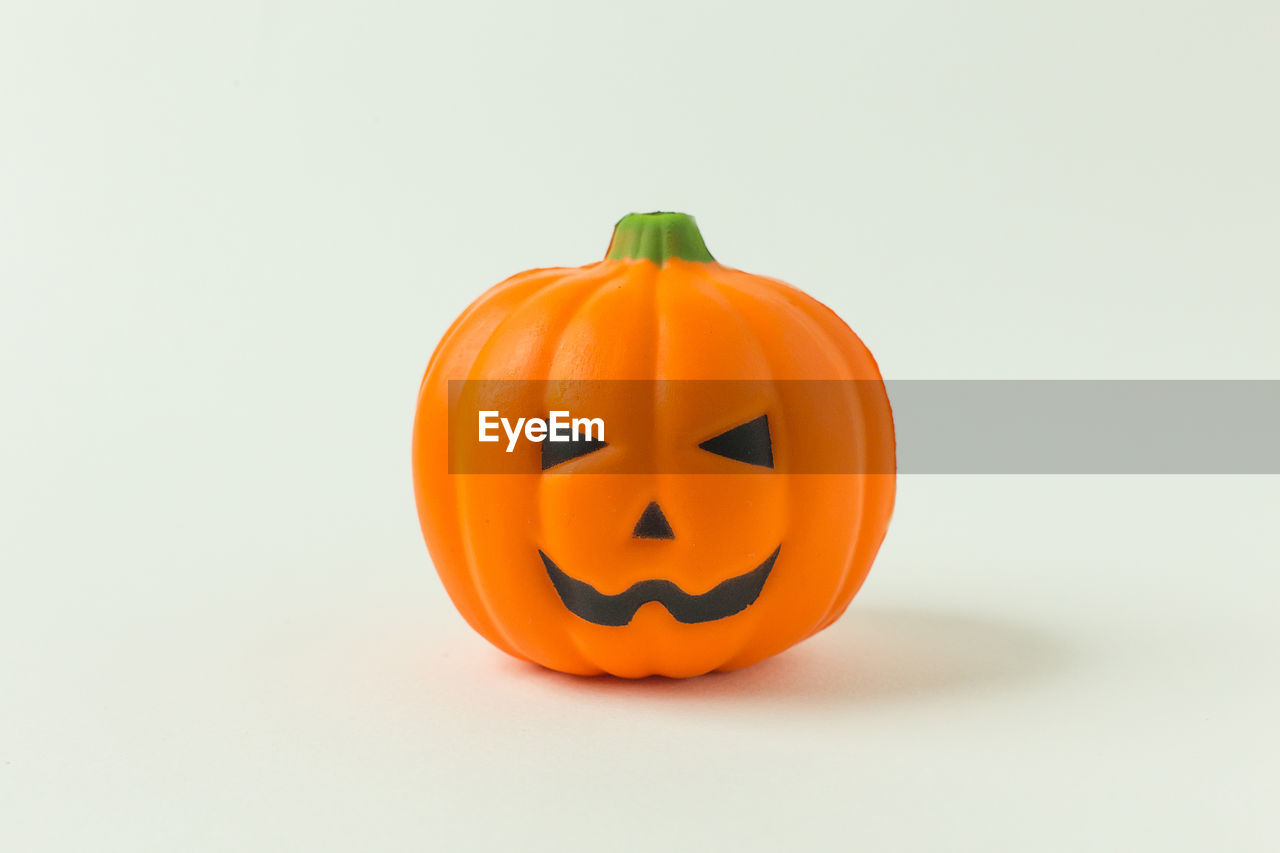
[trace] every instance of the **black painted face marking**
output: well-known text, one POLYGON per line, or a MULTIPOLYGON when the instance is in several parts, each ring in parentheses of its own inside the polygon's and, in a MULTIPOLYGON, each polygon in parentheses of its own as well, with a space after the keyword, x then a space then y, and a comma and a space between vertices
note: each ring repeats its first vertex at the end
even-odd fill
POLYGON ((633 529, 633 538, 646 539, 671 540, 675 538, 674 532, 657 502, 650 502, 642 513, 633 529))
POLYGON ((773 469, 773 456, 767 416, 761 415, 753 420, 731 429, 699 444, 699 448, 715 454, 741 462, 773 469))
MULTIPOLYGON (((703 594, 689 594, 667 579, 653 579, 637 582, 623 592, 613 595, 601 593, 588 583, 569 576, 540 548, 538 552, 553 585, 566 608, 581 619, 601 626, 618 627, 628 625, 640 607, 649 602, 659 602, 680 623, 693 624, 723 619, 743 611, 757 600, 781 550, 780 544, 765 560, 749 572, 723 581, 703 594)), ((772 443, 766 414, 699 443, 699 449, 743 463, 773 469, 772 443)), ((608 446, 602 441, 542 442, 542 470, 608 446)), ((674 530, 655 500, 648 504, 633 528, 632 538, 663 540, 675 539, 674 530)))
POLYGON ((569 441, 555 441, 545 440, 541 442, 541 468, 545 470, 570 460, 599 450, 607 446, 606 442, 598 440, 576 439, 569 441))
POLYGON ((631 621, 640 606, 652 601, 660 602, 678 622, 690 624, 719 620, 740 612, 753 604, 758 597, 780 552, 779 547, 751 572, 723 581, 705 593, 694 595, 685 592, 669 580, 643 580, 614 596, 601 593, 589 584, 566 575, 542 550, 538 553, 556 590, 567 609, 581 619, 603 626, 625 626, 631 621))

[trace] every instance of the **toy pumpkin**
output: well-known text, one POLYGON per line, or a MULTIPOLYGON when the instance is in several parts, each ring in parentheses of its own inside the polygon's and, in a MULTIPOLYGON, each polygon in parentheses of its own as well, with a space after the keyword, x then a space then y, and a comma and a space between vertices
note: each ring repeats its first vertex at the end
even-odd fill
POLYGON ((833 311, 791 286, 714 262, 692 218, 675 212, 626 215, 616 226, 604 261, 577 268, 534 269, 509 278, 482 295, 449 327, 430 360, 421 386, 413 439, 413 475, 420 522, 435 565, 457 609, 478 633, 511 655, 568 673, 683 677, 747 666, 794 645, 838 619, 862 583, 887 530, 895 492, 893 424, 880 373, 868 349, 833 311), (487 409, 502 416, 571 409, 599 418, 606 434, 563 441, 508 441, 509 424, 497 443, 482 443, 460 413, 487 409))

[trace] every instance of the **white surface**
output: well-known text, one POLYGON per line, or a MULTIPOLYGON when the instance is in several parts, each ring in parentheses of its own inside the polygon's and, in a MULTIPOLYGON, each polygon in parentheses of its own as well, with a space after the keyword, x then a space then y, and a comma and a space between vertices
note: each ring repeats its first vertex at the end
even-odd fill
POLYGON ((1276 671, 1280 488, 1275 478, 905 477, 891 534, 868 584, 844 621, 794 651, 746 672, 677 683, 581 681, 522 666, 489 649, 451 610, 418 537, 408 478, 408 431, 419 373, 444 326, 485 286, 524 267, 594 260, 622 212, 660 208, 694 212, 718 258, 801 285, 846 316, 894 377, 1277 378, 1279 127, 1274 103, 1280 18, 1273 4, 1075 4, 1057 11, 997 4, 786 4, 458 4, 384 7, 258 2, 180 9, 169 4, 7 4, 0 16, 0 335, 5 439, 0 448, 0 850, 689 849, 1275 850, 1280 843, 1276 671))

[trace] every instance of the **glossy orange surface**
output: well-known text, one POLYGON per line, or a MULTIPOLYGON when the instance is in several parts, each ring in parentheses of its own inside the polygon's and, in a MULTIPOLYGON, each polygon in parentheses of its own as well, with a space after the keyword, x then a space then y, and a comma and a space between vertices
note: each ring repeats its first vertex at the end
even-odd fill
POLYGON ((582 267, 532 270, 512 277, 483 294, 456 320, 437 347, 422 382, 413 439, 413 474, 421 525, 435 565, 456 607, 475 630, 505 652, 562 672, 639 677, 654 674, 679 677, 743 667, 784 650, 836 620, 862 584, 886 532, 894 500, 894 473, 793 473, 823 470, 823 455, 860 454, 866 471, 893 472, 892 419, 876 363, 862 342, 834 312, 790 285, 719 265, 672 258, 661 266, 648 259, 608 260, 582 267), (469 446, 449 439, 450 380, 650 380, 633 385, 602 383, 597 399, 523 401, 533 406, 564 405, 606 420, 608 446, 543 472, 528 447, 513 462, 515 473, 449 473, 464 469, 469 446), (611 596, 650 579, 668 580, 689 594, 702 593, 761 564, 777 548, 780 553, 757 599, 743 611, 712 621, 682 624, 658 600, 642 604, 626 626, 598 625, 566 609, 538 554, 546 553, 568 574, 611 596), (750 466, 698 449, 699 441, 765 413, 769 415, 775 467, 750 466), (632 535, 638 518, 653 501, 660 505, 675 538, 647 539, 632 535), (725 383, 720 393, 664 394, 652 380, 751 380, 725 383), (787 394, 785 380, 864 380, 836 385, 840 394, 787 394))

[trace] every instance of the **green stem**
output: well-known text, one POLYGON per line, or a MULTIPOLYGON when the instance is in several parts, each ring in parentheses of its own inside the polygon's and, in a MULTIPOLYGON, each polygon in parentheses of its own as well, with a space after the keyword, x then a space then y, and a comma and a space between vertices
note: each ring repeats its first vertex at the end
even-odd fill
POLYGON ((624 217, 616 224, 606 256, 606 260, 647 259, 662 267, 671 257, 694 262, 710 262, 714 260, 707 249, 693 217, 683 213, 665 212, 633 213, 624 217))

